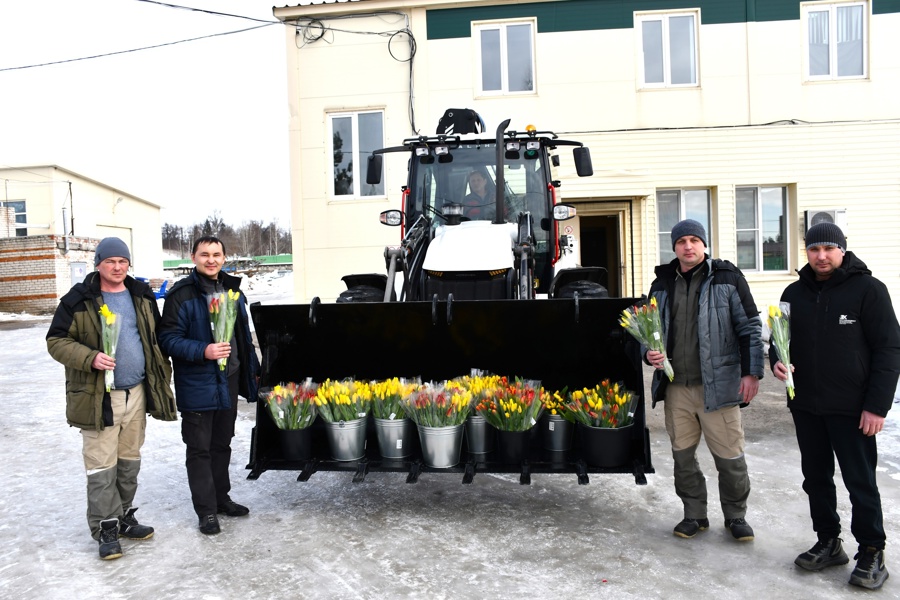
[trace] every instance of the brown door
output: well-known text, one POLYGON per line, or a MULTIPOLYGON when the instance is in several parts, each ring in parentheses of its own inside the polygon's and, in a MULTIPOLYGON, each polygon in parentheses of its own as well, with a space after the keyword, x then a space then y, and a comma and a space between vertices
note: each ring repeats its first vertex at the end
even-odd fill
POLYGON ((618 215, 580 216, 580 265, 586 267, 605 267, 608 273, 608 292, 611 297, 621 297, 621 282, 619 248, 620 248, 618 215))

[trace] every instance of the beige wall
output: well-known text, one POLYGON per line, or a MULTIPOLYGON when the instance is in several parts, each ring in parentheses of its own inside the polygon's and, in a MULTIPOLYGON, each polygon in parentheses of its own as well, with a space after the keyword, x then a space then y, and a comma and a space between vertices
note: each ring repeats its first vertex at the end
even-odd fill
MULTIPOLYGON (((378 1, 314 5, 274 10, 281 19, 296 15, 326 17, 356 11, 405 10, 418 46, 413 66, 415 125, 420 134, 433 134, 438 119, 448 107, 472 107, 483 116, 490 132, 506 117, 517 130, 531 123, 591 146, 595 176, 577 179, 566 152, 558 175, 562 200, 576 202, 583 216, 613 212, 619 214, 625 290, 647 291, 658 257, 654 191, 666 187, 709 187, 713 194, 713 243, 717 256, 735 259, 734 187, 744 185, 785 185, 790 191, 791 273, 746 274, 760 306, 776 300, 804 259, 801 242, 803 210, 810 208, 848 208, 848 243, 888 286, 894 297, 900 297, 900 256, 896 232, 900 217, 900 14, 869 15, 869 78, 856 81, 804 83, 802 28, 800 20, 702 26, 699 37, 700 88, 638 90, 639 41, 632 29, 536 34, 537 90, 531 97, 476 98, 474 38, 427 40, 424 6, 447 5, 440 1, 417 3, 378 1), (615 210, 601 200, 631 200, 633 211, 615 210)), ((333 300, 344 287, 339 278, 346 273, 384 272, 383 245, 397 243, 399 231, 378 225, 377 214, 384 209, 399 207, 399 191, 405 180, 406 157, 386 156, 385 197, 346 202, 330 200, 327 191, 330 180, 326 115, 333 110, 384 109, 387 147, 413 134, 409 116, 409 65, 390 56, 387 37, 332 32, 327 39, 299 45, 293 28, 286 28, 291 124, 292 201, 296 301, 333 300)), ((381 31, 400 25, 369 17, 339 20, 341 29, 381 31)))
POLYGON ((119 236, 129 246, 132 256, 132 274, 147 277, 155 277, 162 273, 162 251, 160 206, 56 166, 39 166, 14 169, 0 169, 0 178, 4 183, 0 196, 5 200, 25 200, 29 235, 73 235, 83 238, 101 238, 111 235, 119 236), (64 209, 67 222, 63 218, 64 209))

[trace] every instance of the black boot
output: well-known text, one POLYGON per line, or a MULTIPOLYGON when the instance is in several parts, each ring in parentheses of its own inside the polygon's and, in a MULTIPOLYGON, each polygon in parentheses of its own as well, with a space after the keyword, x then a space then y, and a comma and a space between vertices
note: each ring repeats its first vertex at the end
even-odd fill
POLYGON ((884 551, 870 546, 860 547, 858 552, 854 558, 857 559, 857 564, 850 577, 849 584, 869 589, 879 589, 889 576, 888 570, 886 568, 884 556, 884 551))
POLYGON ((104 520, 100 522, 99 550, 99 557, 104 560, 110 560, 120 558, 123 554, 118 539, 119 520, 115 518, 104 520))
POLYGON ((807 570, 814 571, 819 571, 828 567, 847 564, 849 562, 849 558, 842 548, 842 540, 838 537, 825 540, 820 540, 809 550, 798 556, 794 561, 796 565, 807 570))
POLYGON ((199 528, 202 533, 208 535, 218 534, 221 530, 217 517, 214 513, 209 515, 201 516, 199 519, 199 528))
POLYGON ((146 540, 153 536, 154 530, 152 527, 139 524, 134 515, 138 508, 132 507, 126 512, 124 516, 119 518, 119 536, 135 540, 146 540))

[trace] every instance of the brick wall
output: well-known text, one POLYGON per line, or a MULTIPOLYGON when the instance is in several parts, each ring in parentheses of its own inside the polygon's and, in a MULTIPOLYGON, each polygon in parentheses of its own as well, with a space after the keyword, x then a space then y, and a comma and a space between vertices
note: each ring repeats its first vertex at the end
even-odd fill
POLYGON ((68 291, 74 283, 72 275, 74 267, 77 277, 82 277, 93 270, 94 250, 99 240, 91 238, 81 238, 50 235, 0 238, 0 312, 40 314, 52 314, 55 310, 60 297, 68 291))

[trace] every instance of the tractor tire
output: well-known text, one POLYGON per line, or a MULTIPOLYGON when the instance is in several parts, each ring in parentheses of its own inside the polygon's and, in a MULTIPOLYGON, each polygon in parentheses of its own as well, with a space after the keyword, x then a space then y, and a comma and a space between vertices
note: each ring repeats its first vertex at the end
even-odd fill
POLYGON ((577 292, 578 298, 605 298, 609 297, 607 289, 601 284, 585 280, 574 281, 563 286, 557 295, 558 298, 573 298, 577 292))
POLYGON ((352 303, 375 302, 382 302, 384 298, 384 290, 375 287, 362 285, 351 288, 342 292, 336 301, 338 303, 352 303))

